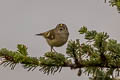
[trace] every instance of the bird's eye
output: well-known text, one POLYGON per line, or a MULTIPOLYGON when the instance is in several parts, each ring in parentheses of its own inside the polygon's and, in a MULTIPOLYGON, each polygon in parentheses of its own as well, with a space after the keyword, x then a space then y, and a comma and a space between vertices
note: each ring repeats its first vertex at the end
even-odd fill
POLYGON ((60 28, 60 32, 61 31, 64 29, 60 28))

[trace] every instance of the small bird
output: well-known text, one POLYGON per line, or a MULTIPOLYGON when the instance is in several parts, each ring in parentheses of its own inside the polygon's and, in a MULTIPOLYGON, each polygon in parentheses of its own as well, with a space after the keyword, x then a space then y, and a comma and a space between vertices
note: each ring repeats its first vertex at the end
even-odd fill
POLYGON ((44 37, 51 48, 51 53, 53 49, 55 52, 56 52, 53 47, 59 47, 63 45, 67 42, 69 36, 69 32, 66 24, 57 24, 57 26, 53 29, 49 30, 49 31, 38 34, 35 35, 39 36, 43 36, 44 37))

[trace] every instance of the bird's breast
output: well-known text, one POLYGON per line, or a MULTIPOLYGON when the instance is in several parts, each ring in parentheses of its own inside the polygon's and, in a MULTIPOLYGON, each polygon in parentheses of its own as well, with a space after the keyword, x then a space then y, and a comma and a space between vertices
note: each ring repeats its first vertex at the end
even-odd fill
POLYGON ((49 40, 51 39, 47 39, 48 44, 51 46, 59 47, 63 45, 67 42, 68 38, 68 35, 57 35, 56 34, 55 39, 49 40))

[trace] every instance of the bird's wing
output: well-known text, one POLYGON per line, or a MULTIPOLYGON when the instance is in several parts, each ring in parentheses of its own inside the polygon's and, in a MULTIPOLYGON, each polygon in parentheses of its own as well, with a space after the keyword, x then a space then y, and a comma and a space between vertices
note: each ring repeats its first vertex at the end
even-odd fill
POLYGON ((44 33, 44 37, 51 40, 55 39, 55 37, 54 30, 49 30, 51 31, 48 31, 44 33))

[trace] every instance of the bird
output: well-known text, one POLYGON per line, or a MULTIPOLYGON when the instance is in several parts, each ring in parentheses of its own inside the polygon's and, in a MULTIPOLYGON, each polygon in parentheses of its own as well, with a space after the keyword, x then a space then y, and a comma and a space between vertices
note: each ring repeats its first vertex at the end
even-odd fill
POLYGON ((54 50, 56 52, 54 48, 52 47, 60 47, 64 45, 67 41, 69 36, 69 32, 66 24, 60 23, 61 24, 57 24, 55 28, 52 29, 45 32, 43 32, 35 35, 39 36, 43 36, 46 40, 49 46, 51 47, 51 52, 54 52, 52 50, 54 50))

